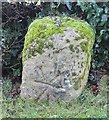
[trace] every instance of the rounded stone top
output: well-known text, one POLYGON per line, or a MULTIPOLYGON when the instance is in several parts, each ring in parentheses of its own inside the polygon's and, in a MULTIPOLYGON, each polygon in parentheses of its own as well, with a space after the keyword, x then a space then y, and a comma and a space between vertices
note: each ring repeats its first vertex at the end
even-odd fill
MULTIPOLYGON (((49 16, 39 19, 37 19, 32 22, 28 28, 28 29, 27 33, 25 37, 25 41, 22 58, 23 64, 25 60, 35 55, 35 53, 37 53, 41 54, 45 51, 42 49, 48 46, 49 45, 45 43, 52 35, 60 34, 60 32, 64 36, 66 29, 75 29, 76 32, 79 33, 79 36, 76 36, 74 40, 78 40, 86 38, 88 41, 89 50, 91 50, 92 46, 93 46, 94 40, 95 35, 93 30, 88 23, 82 20, 70 18, 71 17, 61 17, 55 16, 57 17, 49 17, 49 16)), ((54 47, 50 43, 49 46, 54 47)), ((84 44, 83 47, 85 47, 84 44)))

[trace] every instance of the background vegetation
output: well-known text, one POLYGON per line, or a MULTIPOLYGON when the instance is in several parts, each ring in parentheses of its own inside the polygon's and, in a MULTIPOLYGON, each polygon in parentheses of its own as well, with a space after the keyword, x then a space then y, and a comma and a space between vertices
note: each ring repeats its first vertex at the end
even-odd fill
MULTIPOLYGON (((22 51, 24 44, 24 38, 28 28, 29 24, 35 19, 50 15, 51 16, 55 15, 64 16, 69 16, 73 18, 77 18, 85 20, 92 26, 95 32, 95 44, 94 44, 92 57, 91 66, 89 77, 89 85, 91 85, 91 89, 95 96, 96 95, 100 92, 99 85, 99 81, 102 76, 109 73, 109 2, 104 2, 100 3, 92 2, 84 3, 86 2, 75 2, 71 3, 67 2, 59 3, 54 2, 50 3, 42 3, 39 5, 35 5, 38 3, 29 3, 29 4, 24 2, 22 3, 18 3, 18 2, 14 4, 6 2, 2 2, 2 38, 1 42, 2 46, 2 60, 3 64, 2 73, 4 79, 3 80, 3 93, 9 98, 11 93, 11 97, 15 97, 20 93, 19 88, 21 82, 22 72, 22 51)), ((87 107, 87 103, 91 102, 89 98, 91 97, 92 93, 86 92, 85 95, 89 96, 88 100, 85 101, 87 107)), ((5 111, 3 112, 9 116, 8 112, 13 112, 13 110, 11 111, 12 105, 9 111, 5 111)), ((9 106, 7 106, 4 102, 4 107, 8 108, 11 104, 8 100, 9 106)), ((19 99, 17 104, 22 104, 24 103, 20 100, 19 99)), ((99 98, 99 96, 97 100, 93 95, 93 99, 97 102, 99 98)), ((47 118, 49 115, 49 110, 46 116, 47 118)), ((104 113, 106 113, 101 110, 102 111, 98 114, 104 113)), ((62 106, 62 111, 67 112, 66 110, 64 111, 62 106)), ((69 117, 71 117, 71 113, 69 113, 69 117)), ((90 103, 89 107, 90 107, 92 103, 90 103)), ((31 113, 34 110, 32 109, 31 113)), ((77 106, 80 105, 79 103, 77 106)), ((31 108, 26 107, 29 109, 31 108)), ((19 113, 14 112, 17 114, 19 113)), ((105 117, 105 114, 101 114, 104 115, 105 117)), ((14 101, 13 104, 15 104, 14 101)), ((75 108, 70 108, 73 109, 75 108)), ((91 108, 94 109, 96 108, 91 108)), ((6 110, 8 109, 3 109, 6 110)))

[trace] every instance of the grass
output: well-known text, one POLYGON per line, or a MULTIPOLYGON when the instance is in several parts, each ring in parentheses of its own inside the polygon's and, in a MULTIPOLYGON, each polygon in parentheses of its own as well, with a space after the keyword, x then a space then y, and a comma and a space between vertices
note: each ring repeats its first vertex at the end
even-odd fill
POLYGON ((101 85, 100 92, 97 96, 94 96, 91 90, 87 87, 86 87, 81 96, 77 99, 72 101, 73 102, 67 103, 58 103, 54 104, 42 103, 37 103, 36 101, 32 100, 26 100, 18 98, 14 107, 12 103, 12 102, 13 101, 8 98, 4 97, 4 100, 2 106, 2 112, 3 118, 39 118, 107 118, 107 106, 108 106, 107 102, 107 98, 106 89, 103 89, 103 85, 102 87, 101 85))
POLYGON ((0 120, 1 120, 2 116, 2 91, 1 93, 2 89, 0 85, 0 120))

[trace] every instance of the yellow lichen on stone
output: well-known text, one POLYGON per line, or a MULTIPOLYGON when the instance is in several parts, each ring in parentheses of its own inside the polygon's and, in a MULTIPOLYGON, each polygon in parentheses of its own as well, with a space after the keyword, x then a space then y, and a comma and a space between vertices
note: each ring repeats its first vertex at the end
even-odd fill
MULTIPOLYGON (((64 30, 68 27, 73 28, 75 28, 79 33, 80 31, 80 35, 79 37, 75 37, 75 41, 76 40, 87 38, 88 42, 88 46, 86 46, 87 50, 90 51, 93 45, 94 41, 94 34, 93 30, 88 23, 82 20, 78 20, 68 17, 58 17, 52 18, 48 16, 49 17, 45 17, 41 19, 34 20, 30 25, 28 29, 28 31, 25 37, 25 42, 24 46, 22 60, 24 64, 24 62, 25 60, 33 56, 37 51, 40 54, 44 53, 43 48, 47 46, 45 43, 45 42, 48 38, 54 34, 56 34, 63 33, 64 36, 64 30), (34 43, 34 47, 33 45, 34 43)), ((82 43, 82 47, 86 47, 85 46, 85 45, 83 46, 83 44, 82 43)), ((68 43, 68 40, 67 41, 68 43)))

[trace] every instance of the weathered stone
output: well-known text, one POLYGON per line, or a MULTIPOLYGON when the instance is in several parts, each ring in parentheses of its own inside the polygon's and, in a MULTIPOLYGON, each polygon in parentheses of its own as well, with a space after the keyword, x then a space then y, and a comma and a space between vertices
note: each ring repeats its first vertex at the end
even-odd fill
POLYGON ((25 43, 23 53, 23 70, 22 75, 21 96, 23 98, 28 98, 35 99, 39 101, 48 101, 51 103, 55 102, 58 100, 60 100, 68 102, 75 98, 77 98, 81 93, 87 81, 90 66, 91 54, 91 50, 93 46, 94 40, 94 34, 92 29, 87 23, 83 21, 65 17, 63 18, 57 17, 53 19, 49 17, 46 17, 42 19, 36 20, 29 26, 28 31, 25 38, 25 43))

